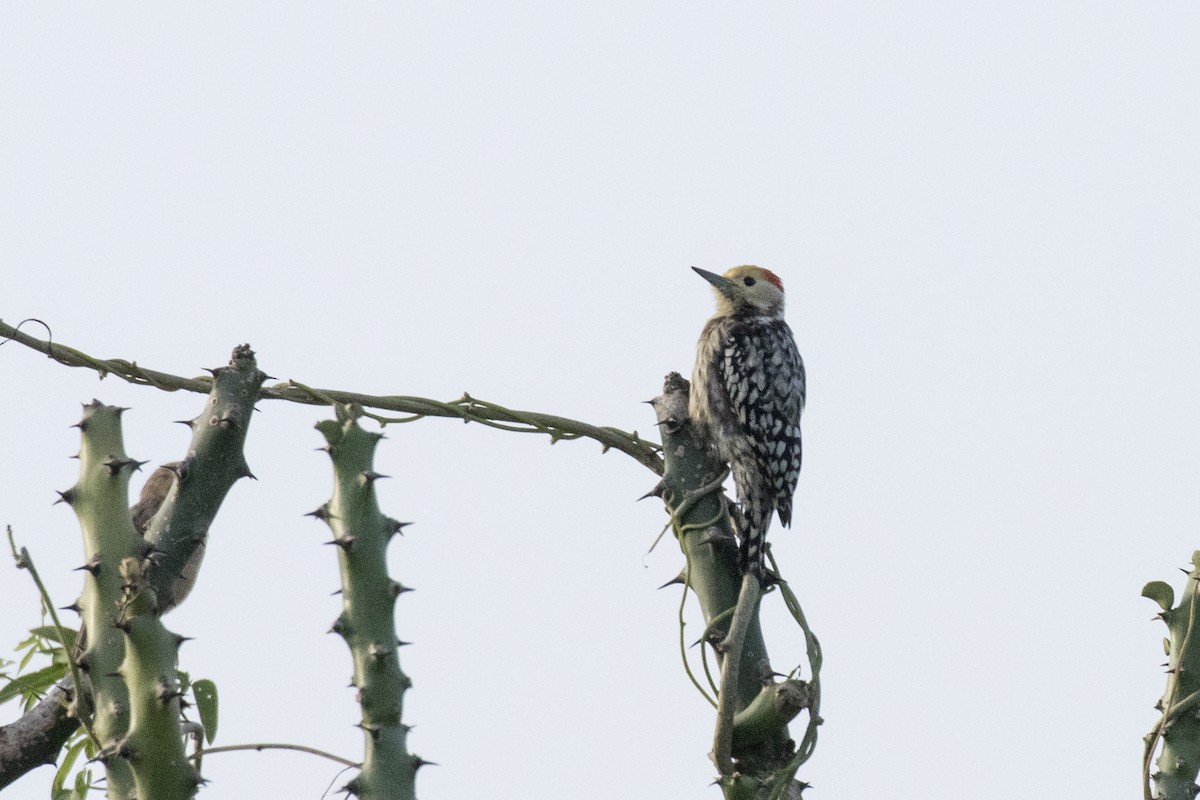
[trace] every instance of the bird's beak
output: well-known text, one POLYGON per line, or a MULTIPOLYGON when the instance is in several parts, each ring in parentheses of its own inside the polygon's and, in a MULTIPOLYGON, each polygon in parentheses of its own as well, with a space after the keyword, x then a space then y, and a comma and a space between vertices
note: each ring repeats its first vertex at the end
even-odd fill
POLYGON ((692 270, 709 282, 716 289, 725 295, 730 296, 736 285, 722 276, 693 266, 692 270))

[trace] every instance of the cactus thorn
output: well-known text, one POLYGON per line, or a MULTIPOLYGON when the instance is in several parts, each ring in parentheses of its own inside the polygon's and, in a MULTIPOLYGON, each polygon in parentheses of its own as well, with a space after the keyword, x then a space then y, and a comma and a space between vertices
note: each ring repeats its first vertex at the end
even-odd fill
POLYGON ((166 704, 179 697, 181 693, 177 687, 173 685, 170 681, 164 678, 157 683, 155 691, 155 696, 161 703, 166 704))
POLYGON ((72 506, 76 498, 76 491, 73 487, 63 491, 55 492, 59 495, 59 499, 54 502, 55 505, 59 503, 64 503, 72 506))
POLYGON ((686 579, 686 569, 670 580, 658 587, 660 590, 672 585, 681 585, 685 583, 686 579))
POLYGON ((352 535, 346 535, 341 537, 337 537, 324 543, 327 545, 335 545, 341 548, 346 552, 349 552, 357 538, 352 535))
POLYGON ((391 477, 379 473, 373 470, 365 470, 359 473, 360 482, 362 482, 364 486, 371 486, 378 479, 391 477))
POLYGON ((71 611, 77 613, 81 613, 82 609, 80 605, 78 600, 77 600, 68 605, 60 607, 60 610, 71 611))
POLYGON ((412 762, 414 771, 419 769, 424 766, 429 765, 437 766, 438 764, 435 762, 428 761, 413 753, 412 762))
POLYGON ((637 499, 639 501, 654 497, 661 497, 664 495, 666 487, 665 481, 660 480, 651 490, 637 499))
POLYGON ((88 562, 81 566, 74 569, 73 571, 86 571, 95 576, 101 571, 101 562, 99 554, 95 554, 88 562))
POLYGON ((323 505, 314 510, 303 515, 315 518, 322 521, 327 521, 330 517, 327 505, 323 505))
POLYGON ((139 470, 142 464, 148 463, 144 461, 140 462, 130 458, 119 459, 114 457, 103 463, 110 476, 117 476, 126 466, 133 466, 134 471, 139 470))
POLYGON ((174 423, 186 425, 190 429, 194 429, 195 421, 193 420, 175 420, 174 423))
POLYGON ((239 478, 248 478, 252 480, 258 480, 256 476, 251 471, 247 463, 243 461, 238 467, 237 474, 239 478))
POLYGON ((401 647, 408 646, 412 644, 412 642, 396 639, 396 647, 401 647))

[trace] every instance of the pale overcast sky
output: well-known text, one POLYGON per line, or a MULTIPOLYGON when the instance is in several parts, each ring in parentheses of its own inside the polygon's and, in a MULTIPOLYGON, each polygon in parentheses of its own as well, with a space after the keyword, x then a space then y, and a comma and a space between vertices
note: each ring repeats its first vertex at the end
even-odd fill
MULTIPOLYGON (((1164 684, 1157 609, 1138 592, 1149 579, 1172 580, 1200 542, 1200 7, 1186 2, 640 2, 4 4, 0 17, 0 319, 43 318, 61 343, 186 376, 225 362, 234 344, 251 342, 268 374, 330 388, 453 399, 461 394, 653 434, 652 397, 668 370, 690 371, 695 340, 713 305, 709 287, 687 268, 759 263, 780 273, 810 380, 795 527, 771 536, 825 650, 823 728, 815 756, 802 772, 814 798, 1137 797, 1142 743, 1164 684)), ((711 713, 678 664, 675 589, 656 591, 682 564, 671 540, 644 555, 665 519, 658 501, 633 502, 655 483, 644 467, 591 443, 559 442, 435 420, 390 429, 377 457, 384 511, 415 523, 390 551, 394 576, 417 589, 398 603, 413 750, 436 763, 417 779, 422 798, 712 798, 711 713)), ((182 668, 217 681, 223 697, 219 744, 288 740, 355 757, 362 751, 346 650, 326 629, 338 613, 336 561, 324 526, 302 516, 330 496, 330 470, 314 429, 322 410, 263 401, 251 429, 247 457, 259 481, 237 484, 215 524, 199 588, 166 623, 188 637, 182 668)), ((126 407, 127 451, 154 464, 179 458, 203 398, 102 381, 11 344, 0 348, 0 524, 12 524, 63 606, 78 593, 81 550, 73 513, 50 502, 75 479, 78 405, 95 397, 126 407)), ((205 798, 319 798, 338 769, 309 756, 279 752, 207 758, 205 798)), ((40 620, 30 580, 0 561, 0 653, 40 620)), ((803 642, 768 599, 770 651, 782 672, 803 658, 803 642)), ((52 770, 44 767, 5 792, 5 798, 45 798, 52 770)))

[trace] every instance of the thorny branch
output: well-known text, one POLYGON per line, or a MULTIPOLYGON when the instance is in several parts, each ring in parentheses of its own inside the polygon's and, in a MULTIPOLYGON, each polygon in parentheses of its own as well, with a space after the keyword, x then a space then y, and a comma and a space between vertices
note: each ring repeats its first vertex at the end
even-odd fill
MULTIPOLYGON (((631 433, 610 427, 601 427, 559 416, 537 412, 512 410, 465 394, 456 400, 446 402, 411 396, 378 396, 339 390, 314 388, 289 380, 261 388, 260 399, 274 399, 313 405, 349 404, 407 415, 403 417, 387 417, 367 411, 363 413, 383 425, 416 421, 427 417, 456 418, 510 431, 547 434, 552 441, 590 438, 600 443, 606 451, 611 448, 624 453, 661 476, 663 470, 660 445, 640 438, 636 431, 631 433)), ((139 366, 137 362, 120 359, 98 359, 72 347, 35 338, 0 320, 0 337, 23 344, 65 365, 95 370, 102 378, 112 374, 132 384, 152 386, 165 391, 183 390, 206 394, 211 390, 212 380, 210 376, 187 378, 139 366)))

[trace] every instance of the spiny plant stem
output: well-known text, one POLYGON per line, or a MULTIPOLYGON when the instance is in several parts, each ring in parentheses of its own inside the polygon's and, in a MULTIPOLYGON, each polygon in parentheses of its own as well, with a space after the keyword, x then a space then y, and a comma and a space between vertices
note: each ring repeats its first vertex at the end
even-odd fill
POLYGON ((408 589, 388 576, 387 545, 406 525, 382 514, 374 484, 381 476, 373 468, 374 450, 383 434, 364 430, 350 409, 333 420, 321 421, 317 426, 326 441, 334 472, 333 497, 312 515, 326 523, 333 533, 341 576, 342 611, 331 630, 341 636, 350 650, 354 664, 352 683, 360 705, 365 754, 360 772, 343 788, 349 795, 366 800, 412 800, 416 797, 414 776, 427 762, 409 751, 407 741, 411 726, 403 721, 404 695, 413 683, 399 664, 398 648, 404 644, 396 635, 395 604, 408 589))
MULTIPOLYGON (((546 434, 552 441, 588 438, 599 442, 605 451, 612 449, 624 453, 660 476, 663 471, 661 447, 655 443, 644 440, 635 432, 625 432, 613 427, 597 426, 560 416, 536 412, 514 410, 464 394, 461 398, 448 402, 410 396, 378 396, 346 391, 314 388, 291 380, 260 388, 258 397, 314 405, 355 405, 364 408, 363 414, 385 425, 410 422, 429 417, 456 418, 508 431, 546 434), (387 417, 365 410, 376 409, 410 415, 405 417, 387 417)), ((102 378, 111 374, 133 384, 150 386, 165 391, 184 390, 207 394, 212 389, 212 377, 187 378, 141 367, 137 363, 121 359, 98 359, 74 348, 47 340, 40 340, 0 321, 0 338, 17 342, 46 355, 64 365, 95 370, 102 378)))
POLYGON ((1179 605, 1174 607, 1174 590, 1164 582, 1153 581, 1146 585, 1141 594, 1155 600, 1162 609, 1160 617, 1168 626, 1169 638, 1164 642, 1168 654, 1167 689, 1159 705, 1162 715, 1146 738, 1142 773, 1144 797, 1171 800, 1195 798, 1197 792, 1196 781, 1200 734, 1195 715, 1190 713, 1194 699, 1200 692, 1196 678, 1198 659, 1192 647, 1200 602, 1197 584, 1200 580, 1200 550, 1192 554, 1192 569, 1188 570, 1184 592, 1179 605), (1151 774, 1153 757, 1157 751, 1157 772, 1151 774), (1151 779, 1157 786, 1151 789, 1151 779))

